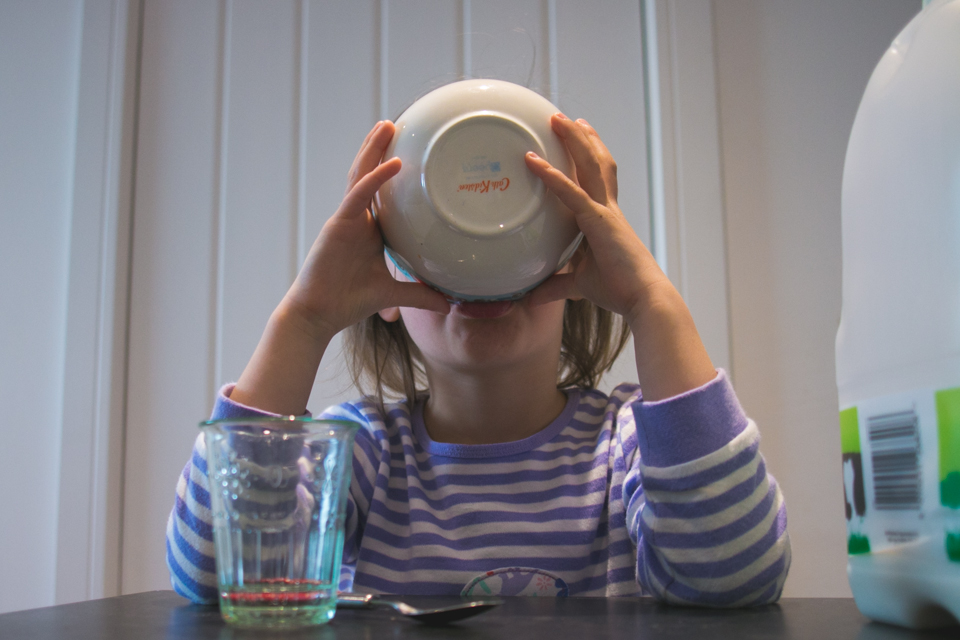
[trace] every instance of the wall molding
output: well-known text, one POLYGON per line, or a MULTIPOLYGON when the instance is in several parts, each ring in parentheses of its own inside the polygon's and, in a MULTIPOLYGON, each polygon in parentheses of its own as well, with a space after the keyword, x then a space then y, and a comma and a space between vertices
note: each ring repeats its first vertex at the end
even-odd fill
POLYGON ((83 5, 72 206, 63 391, 62 435, 57 534, 56 604, 119 594, 123 454, 132 195, 134 168, 137 74, 141 7, 139 0, 86 0, 83 5))
POLYGON ((687 302, 714 365, 725 369, 732 375, 728 285, 717 88, 712 5, 711 0, 643 0, 644 36, 649 142, 648 146, 651 222, 651 249, 661 266, 687 302))

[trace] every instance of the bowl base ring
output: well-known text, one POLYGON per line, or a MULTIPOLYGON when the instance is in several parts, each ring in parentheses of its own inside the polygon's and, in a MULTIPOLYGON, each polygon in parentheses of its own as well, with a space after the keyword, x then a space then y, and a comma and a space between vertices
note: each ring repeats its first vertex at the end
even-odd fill
POLYGON ((545 158, 543 145, 534 132, 513 118, 496 112, 485 111, 467 114, 449 123, 437 133, 425 149, 421 182, 427 198, 437 215, 455 230, 470 236, 483 237, 507 234, 525 225, 540 211, 546 192, 545 186, 525 165, 524 156, 527 151, 532 151, 545 158))

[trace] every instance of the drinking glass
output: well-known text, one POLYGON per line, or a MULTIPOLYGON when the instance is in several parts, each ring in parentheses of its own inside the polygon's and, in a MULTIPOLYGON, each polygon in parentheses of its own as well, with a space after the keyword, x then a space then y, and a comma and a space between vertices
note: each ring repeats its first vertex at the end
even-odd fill
POLYGON ((227 622, 246 627, 295 627, 324 624, 334 617, 343 543, 345 512, 352 467, 353 439, 360 426, 356 423, 289 416, 214 420, 200 423, 205 439, 216 552, 220 612, 227 622))

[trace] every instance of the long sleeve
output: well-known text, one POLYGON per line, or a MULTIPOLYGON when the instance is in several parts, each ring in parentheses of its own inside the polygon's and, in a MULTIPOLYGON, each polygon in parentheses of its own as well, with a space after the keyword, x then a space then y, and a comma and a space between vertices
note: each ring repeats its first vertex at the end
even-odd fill
POLYGON ((630 536, 637 546, 637 578, 645 591, 668 603, 719 606, 750 606, 778 600, 790 565, 790 546, 786 528, 786 510, 782 495, 759 452, 759 433, 755 424, 745 416, 723 371, 713 382, 682 396, 654 403, 638 403, 632 408, 636 422, 636 442, 624 443, 624 453, 633 453, 623 485, 630 536))
POLYGON ((212 603, 217 601, 217 581, 214 554, 212 519, 203 437, 197 437, 192 454, 177 483, 175 503, 167 522, 166 533, 166 557, 173 589, 179 594, 197 603, 212 603))
MULTIPOLYGON (((213 534, 213 521, 211 509, 204 440, 201 434, 195 441, 191 457, 177 483, 175 503, 168 519, 166 531, 166 558, 173 588, 179 594, 197 603, 215 603, 218 597, 213 534)), ((212 419, 272 415, 228 400, 232 385, 227 385, 220 393, 212 415, 212 419)))

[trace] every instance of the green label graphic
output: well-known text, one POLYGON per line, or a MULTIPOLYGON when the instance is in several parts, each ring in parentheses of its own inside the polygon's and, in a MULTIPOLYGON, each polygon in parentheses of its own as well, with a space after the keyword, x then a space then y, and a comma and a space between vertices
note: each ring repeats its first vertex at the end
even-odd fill
POLYGON ((947 507, 955 509, 960 508, 960 388, 952 388, 935 392, 938 427, 939 453, 939 474, 941 503, 947 507))
POLYGON ((960 532, 947 532, 945 540, 946 551, 948 558, 951 562, 960 562, 960 532))
MULTIPOLYGON (((847 521, 857 530, 862 519, 866 514, 866 498, 864 489, 863 468, 859 434, 858 413, 856 406, 840 412, 840 421, 843 471, 845 514, 847 521)), ((853 554, 868 553, 870 549, 867 538, 856 533, 852 533, 848 541, 848 553, 853 554)))
POLYGON ((859 426, 857 408, 853 407, 840 411, 840 419, 841 439, 842 453, 860 453, 861 451, 859 432, 859 426))
POLYGON ((848 538, 848 555, 859 555, 869 553, 871 552, 869 540, 866 535, 852 534, 848 538))

